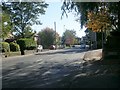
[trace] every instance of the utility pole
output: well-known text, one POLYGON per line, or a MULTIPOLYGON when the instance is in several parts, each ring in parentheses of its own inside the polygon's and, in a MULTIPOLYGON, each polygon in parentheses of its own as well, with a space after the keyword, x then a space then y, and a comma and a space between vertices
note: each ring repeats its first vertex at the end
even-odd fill
POLYGON ((56 37, 56 22, 54 22, 54 26, 55 34, 55 45, 57 49, 56 37))
POLYGON ((65 32, 65 26, 64 24, 63 29, 65 32))

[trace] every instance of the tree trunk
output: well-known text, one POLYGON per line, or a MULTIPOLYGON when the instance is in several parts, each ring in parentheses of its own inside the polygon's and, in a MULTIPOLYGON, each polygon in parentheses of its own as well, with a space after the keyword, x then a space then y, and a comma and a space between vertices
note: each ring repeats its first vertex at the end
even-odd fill
POLYGON ((102 50, 104 46, 104 39, 103 30, 102 32, 102 50))
POLYGON ((25 53, 23 49, 20 49, 21 53, 21 55, 25 55, 25 53))

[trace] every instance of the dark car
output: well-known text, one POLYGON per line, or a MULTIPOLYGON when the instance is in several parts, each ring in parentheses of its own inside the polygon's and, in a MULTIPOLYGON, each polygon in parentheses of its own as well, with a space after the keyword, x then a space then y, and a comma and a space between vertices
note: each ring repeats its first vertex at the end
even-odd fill
POLYGON ((74 47, 75 47, 75 45, 71 46, 74 47))

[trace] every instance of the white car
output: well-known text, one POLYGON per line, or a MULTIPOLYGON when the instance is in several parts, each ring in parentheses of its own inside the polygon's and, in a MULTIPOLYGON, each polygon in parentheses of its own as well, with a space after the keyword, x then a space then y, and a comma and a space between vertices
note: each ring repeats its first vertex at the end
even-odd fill
POLYGON ((43 50, 43 46, 42 45, 38 45, 37 48, 36 52, 42 51, 43 50))
POLYGON ((81 44, 80 47, 81 49, 85 49, 86 45, 85 44, 81 44))

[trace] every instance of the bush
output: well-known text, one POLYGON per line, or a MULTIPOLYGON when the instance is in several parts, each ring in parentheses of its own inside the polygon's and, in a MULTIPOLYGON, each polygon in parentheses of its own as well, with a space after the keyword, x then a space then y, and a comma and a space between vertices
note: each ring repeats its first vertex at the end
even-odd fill
POLYGON ((5 42, 0 42, 0 43, 2 46, 2 51, 5 52, 5 56, 6 58, 9 54, 10 56, 10 48, 9 43, 5 42))
POLYGON ((32 49, 36 48, 37 43, 32 39, 25 39, 26 49, 29 50, 34 50, 32 49))
POLYGON ((28 50, 34 49, 36 46, 36 42, 32 39, 23 38, 18 40, 17 41, 18 45, 19 43, 20 48, 24 49, 23 50, 27 49, 28 50))
POLYGON ((14 51, 12 52, 16 51, 20 51, 20 48, 18 44, 16 43, 11 42, 10 45, 10 51, 14 51))

